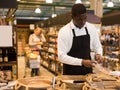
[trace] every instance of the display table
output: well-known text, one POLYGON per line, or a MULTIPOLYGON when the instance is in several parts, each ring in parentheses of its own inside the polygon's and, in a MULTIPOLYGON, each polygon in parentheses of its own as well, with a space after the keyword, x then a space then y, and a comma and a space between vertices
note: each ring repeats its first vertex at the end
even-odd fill
POLYGON ((83 75, 66 75, 58 76, 57 79, 61 81, 61 86, 62 90, 120 90, 120 82, 119 78, 114 77, 106 74, 98 73, 100 74, 92 74, 81 76, 83 75))
POLYGON ((84 90, 120 90, 120 78, 118 77, 114 77, 110 75, 99 73, 97 74, 92 74, 88 76, 87 81, 84 86, 83 89, 84 90))
POLYGON ((90 74, 88 75, 66 75, 56 76, 55 79, 54 81, 53 79, 53 77, 43 76, 39 76, 26 78, 18 80, 17 84, 15 88, 17 89, 15 90, 20 90, 17 88, 24 87, 25 87, 25 90, 30 90, 28 89, 32 90, 36 89, 43 90, 120 90, 120 82, 119 78, 114 77, 109 75, 103 74, 90 74), (53 80, 54 82, 54 83, 53 85, 53 80))

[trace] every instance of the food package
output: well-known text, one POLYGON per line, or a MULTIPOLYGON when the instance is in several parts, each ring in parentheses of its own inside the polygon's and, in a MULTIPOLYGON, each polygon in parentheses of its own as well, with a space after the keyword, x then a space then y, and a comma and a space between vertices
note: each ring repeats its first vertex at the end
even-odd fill
POLYGON ((38 51, 32 51, 33 54, 39 55, 41 53, 38 51))
POLYGON ((3 70, 5 71, 0 71, 0 82, 6 82, 12 80, 12 74, 10 70, 3 70))
POLYGON ((7 70, 5 71, 6 79, 7 80, 9 81, 12 80, 12 72, 10 70, 7 70))
POLYGON ((37 60, 38 56, 37 54, 32 53, 31 52, 28 56, 30 60, 37 60))
POLYGON ((93 70, 96 74, 97 73, 109 74, 110 70, 109 69, 104 67, 100 64, 95 64, 95 68, 94 66, 93 70))

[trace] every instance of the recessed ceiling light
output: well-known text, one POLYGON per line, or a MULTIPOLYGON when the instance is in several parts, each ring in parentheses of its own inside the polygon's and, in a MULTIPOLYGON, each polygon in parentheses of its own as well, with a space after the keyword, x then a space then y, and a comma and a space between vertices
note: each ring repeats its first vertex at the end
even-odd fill
POLYGON ((46 3, 53 3, 53 0, 46 0, 46 3))
POLYGON ((82 3, 82 1, 80 0, 76 0, 75 3, 77 4, 78 3, 82 3))
POLYGON ((36 8, 35 11, 35 13, 41 13, 41 12, 40 8, 36 8))
POLYGON ((107 5, 107 7, 114 7, 114 3, 110 0, 107 5))
POLYGON ((89 4, 90 4, 90 1, 87 1, 84 3, 89 4))
POLYGON ((56 14, 52 14, 52 18, 56 17, 58 15, 56 14))

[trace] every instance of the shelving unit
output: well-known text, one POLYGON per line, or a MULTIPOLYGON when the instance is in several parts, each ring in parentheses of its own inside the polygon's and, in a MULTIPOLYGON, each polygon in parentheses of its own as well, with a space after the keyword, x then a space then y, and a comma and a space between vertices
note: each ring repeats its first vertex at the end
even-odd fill
POLYGON ((120 38, 119 40, 120 36, 119 37, 120 33, 120 29, 119 31, 120 27, 119 25, 112 25, 110 26, 103 26, 102 29, 101 41, 103 46, 104 54, 104 55, 106 58, 105 59, 107 60, 108 64, 107 66, 111 69, 114 70, 120 70, 120 66, 118 65, 120 61, 120 38))
POLYGON ((20 56, 24 55, 24 49, 26 45, 27 42, 28 44, 28 39, 31 32, 29 29, 29 26, 20 25, 22 26, 17 25, 16 27, 18 28, 16 30, 17 36, 16 40, 17 38, 17 55, 20 56))
POLYGON ((16 37, 16 32, 15 28, 16 30, 15 26, 12 26, 12 41, 13 45, 11 46, 12 45, 8 46, 4 46, 2 47, 1 45, 0 50, 0 69, 1 73, 6 73, 6 71, 9 71, 9 75, 5 76, 7 77, 11 77, 11 80, 17 79, 18 78, 18 74, 17 71, 18 73, 17 65, 18 67, 17 62, 17 52, 16 54, 17 50, 16 37))
POLYGON ((55 27, 51 27, 50 26, 49 31, 47 35, 47 41, 45 45, 43 45, 43 52, 42 53, 43 59, 41 63, 44 67, 45 65, 45 67, 56 75, 58 75, 62 74, 62 62, 61 64, 58 60, 57 49, 57 40, 59 28, 59 26, 53 26, 55 27))

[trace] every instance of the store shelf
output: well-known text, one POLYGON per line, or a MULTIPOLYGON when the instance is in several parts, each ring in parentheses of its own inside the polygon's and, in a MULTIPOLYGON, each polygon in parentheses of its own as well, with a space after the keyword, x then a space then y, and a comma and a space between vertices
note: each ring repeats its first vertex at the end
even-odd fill
MULTIPOLYGON (((8 46, 4 47, 5 46, 2 47, 1 45, 0 50, 0 71, 4 73, 7 71, 9 71, 9 73, 12 73, 7 76, 12 78, 10 79, 13 80, 18 78, 18 70, 17 65, 18 67, 17 62, 17 46, 16 31, 16 26, 13 25, 12 28, 12 44, 13 42, 12 46, 8 46)), ((6 80, 5 78, 4 80, 6 80)))
POLYGON ((17 61, 11 61, 7 62, 0 62, 0 66, 12 66, 17 64, 17 61))
POLYGON ((120 36, 120 26, 118 25, 112 25, 110 26, 102 26, 101 37, 101 41, 103 46, 104 54, 105 58, 106 56, 105 60, 107 60, 107 65, 110 69, 115 70, 120 70, 120 65, 116 65, 119 64, 120 60, 120 38, 119 40, 120 36))
POLYGON ((55 27, 51 27, 50 26, 49 31, 47 35, 47 42, 44 47, 44 44, 43 46, 43 50, 42 54, 43 56, 43 60, 41 64, 44 66, 50 71, 56 75, 58 75, 62 74, 62 63, 58 61, 57 46, 58 32, 57 30, 60 30, 58 29, 59 27, 57 29, 56 25, 55 27))

